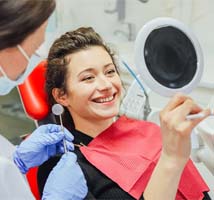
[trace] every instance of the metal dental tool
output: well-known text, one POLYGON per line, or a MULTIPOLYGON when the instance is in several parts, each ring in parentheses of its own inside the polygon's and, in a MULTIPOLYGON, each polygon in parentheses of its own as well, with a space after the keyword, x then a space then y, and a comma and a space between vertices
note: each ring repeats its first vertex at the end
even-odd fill
MULTIPOLYGON (((55 115, 59 116, 61 128, 61 129, 64 133, 64 129, 62 120, 62 116, 61 116, 64 111, 64 109, 62 105, 58 104, 54 104, 52 107, 52 113, 55 115)), ((68 152, 66 144, 65 138, 63 138, 63 144, 65 153, 66 153, 68 152)))

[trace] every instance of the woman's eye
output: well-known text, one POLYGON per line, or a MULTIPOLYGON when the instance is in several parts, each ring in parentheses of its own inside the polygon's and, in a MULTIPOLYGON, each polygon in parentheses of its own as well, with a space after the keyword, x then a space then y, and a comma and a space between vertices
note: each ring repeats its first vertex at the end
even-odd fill
POLYGON ((110 75, 115 73, 117 71, 114 69, 110 70, 109 71, 108 69, 107 74, 111 74, 110 75))
POLYGON ((95 77, 91 76, 86 76, 88 77, 85 77, 81 80, 84 81, 89 81, 93 79, 95 77))

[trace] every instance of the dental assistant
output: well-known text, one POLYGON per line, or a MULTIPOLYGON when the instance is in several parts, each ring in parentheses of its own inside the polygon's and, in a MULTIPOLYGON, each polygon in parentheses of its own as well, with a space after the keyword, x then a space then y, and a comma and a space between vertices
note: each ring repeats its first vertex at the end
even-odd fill
MULTIPOLYGON (((28 66, 29 61, 33 54, 37 50, 44 40, 46 26, 49 17, 55 9, 55 0, 0 0, 0 96, 8 94, 12 89, 23 82, 33 69, 28 66)), ((66 138, 68 149, 73 151, 73 137, 71 133, 65 129, 65 133, 61 131, 60 126, 51 124, 41 126, 34 131, 29 138, 22 142, 16 149, 7 139, 0 135, 0 199, 9 200, 29 200, 34 199, 24 177, 20 172, 25 173, 32 167, 40 165, 56 153, 63 153, 62 142, 63 138, 66 138), (11 154, 15 151, 14 155, 11 154)), ((71 152, 63 155, 56 167, 51 172, 51 177, 53 181, 49 182, 46 186, 46 193, 42 197, 43 200, 51 199, 76 200, 83 199, 86 195, 88 190, 86 185, 86 181, 80 168, 76 161, 76 156, 71 152)))

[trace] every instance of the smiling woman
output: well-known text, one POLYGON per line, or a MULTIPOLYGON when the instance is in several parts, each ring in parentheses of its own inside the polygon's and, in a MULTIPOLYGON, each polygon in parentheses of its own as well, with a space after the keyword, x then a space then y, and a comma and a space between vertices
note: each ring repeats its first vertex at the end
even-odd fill
POLYGON ((112 118, 118 113, 119 109, 119 100, 121 92, 121 82, 115 66, 110 56, 103 47, 96 46, 92 46, 85 50, 77 52, 67 57, 72 61, 68 65, 68 69, 69 73, 66 85, 66 94, 61 93, 59 88, 53 88, 52 93, 57 102, 58 102, 65 106, 72 115, 73 121, 74 119, 75 128, 83 132, 87 132, 88 135, 94 137, 109 126, 112 122, 112 118), (95 133, 94 126, 92 122, 105 120, 106 125, 103 124, 95 133))
POLYGON ((76 128, 84 132, 85 130, 90 135, 94 137, 109 126, 112 122, 112 117, 118 114, 121 91, 121 82, 113 53, 104 43, 98 34, 94 32, 92 28, 81 28, 73 32, 68 32, 55 42, 49 53, 48 61, 46 89, 50 103, 53 104, 57 102, 63 105, 66 109, 64 121, 67 126, 72 130, 76 128), (109 119, 101 127, 97 128, 96 134, 94 131, 94 122, 105 119, 109 119), (76 125, 72 127, 71 121, 76 125), (71 117, 70 113, 72 113, 72 121, 71 117))
MULTIPOLYGON (((125 116, 121 116, 115 122, 115 117, 118 115, 122 88, 122 84, 118 71, 118 66, 114 59, 114 55, 106 45, 100 36, 91 28, 80 28, 74 31, 68 32, 55 41, 51 48, 49 53, 46 77, 46 89, 48 96, 50 105, 58 103, 64 106, 65 110, 63 118, 65 126, 71 131, 74 136, 75 152, 77 156, 77 160, 86 178, 89 193, 86 199, 144 199, 174 199, 176 195, 176 199, 209 199, 206 193, 209 189, 205 183, 189 158, 190 140, 189 136, 192 129, 200 120, 186 121, 186 115, 191 112, 201 112, 202 110, 188 97, 181 95, 175 96, 161 113, 161 119, 162 133, 157 125, 150 122, 130 119, 125 116), (195 185, 188 189, 185 185, 195 185), (178 123, 181 127, 176 127, 178 123)), ((58 161, 60 157, 54 157, 39 167, 38 178, 40 193, 42 194, 46 180, 51 170, 58 161)))

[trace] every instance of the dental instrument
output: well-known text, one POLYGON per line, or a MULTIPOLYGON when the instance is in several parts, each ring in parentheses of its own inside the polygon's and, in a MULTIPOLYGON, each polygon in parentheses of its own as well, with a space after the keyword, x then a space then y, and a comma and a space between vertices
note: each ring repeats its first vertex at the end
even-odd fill
MULTIPOLYGON (((198 114, 193 114, 186 116, 186 119, 189 120, 197 119, 205 117, 205 114, 203 113, 196 113, 198 114)), ((208 116, 213 116, 214 115, 214 111, 211 111, 210 115, 208 116)))
POLYGON ((205 116, 203 113, 196 113, 198 114, 193 114, 186 116, 186 119, 189 120, 197 119, 202 118, 205 116))
MULTIPOLYGON (((62 120, 62 116, 61 116, 64 111, 64 109, 62 105, 58 104, 54 104, 52 107, 52 113, 55 115, 59 116, 61 128, 61 129, 64 133, 64 129, 62 120)), ((68 152, 66 144, 65 138, 63 138, 63 144, 65 153, 69 153, 68 152)))
MULTIPOLYGON (((148 117, 152 110, 150 106, 149 97, 147 92, 139 78, 139 75, 136 75, 135 73, 127 63, 123 60, 121 60, 122 63, 128 71, 133 77, 135 80, 130 87, 129 92, 128 91, 127 95, 124 100, 125 100, 126 98, 129 103, 130 106, 131 105, 132 105, 132 110, 129 108, 132 113, 134 111, 136 117, 138 115, 133 109, 134 107, 139 109, 140 111, 140 105, 144 104, 143 113, 144 111, 143 116, 144 116, 143 119, 146 120, 147 120, 148 117), (142 98, 141 97, 140 100, 140 104, 135 100, 140 98, 139 97, 140 95, 137 93, 137 89, 136 87, 137 83, 144 94, 145 96, 145 102, 141 102, 142 98), (133 106, 133 104, 134 102, 137 107, 133 106), (130 100, 131 101, 133 102, 130 104, 130 100), (137 102, 137 106, 136 104, 137 102)), ((142 94, 141 96, 142 97, 142 94)))
MULTIPOLYGON (((185 118, 188 120, 189 120, 201 118, 205 117, 205 115, 204 114, 200 112, 200 113, 189 115, 185 118)), ((209 108, 210 110, 210 116, 214 116, 214 109, 210 109, 213 108, 214 106, 214 95, 209 102, 207 106, 208 110, 209 108)))

